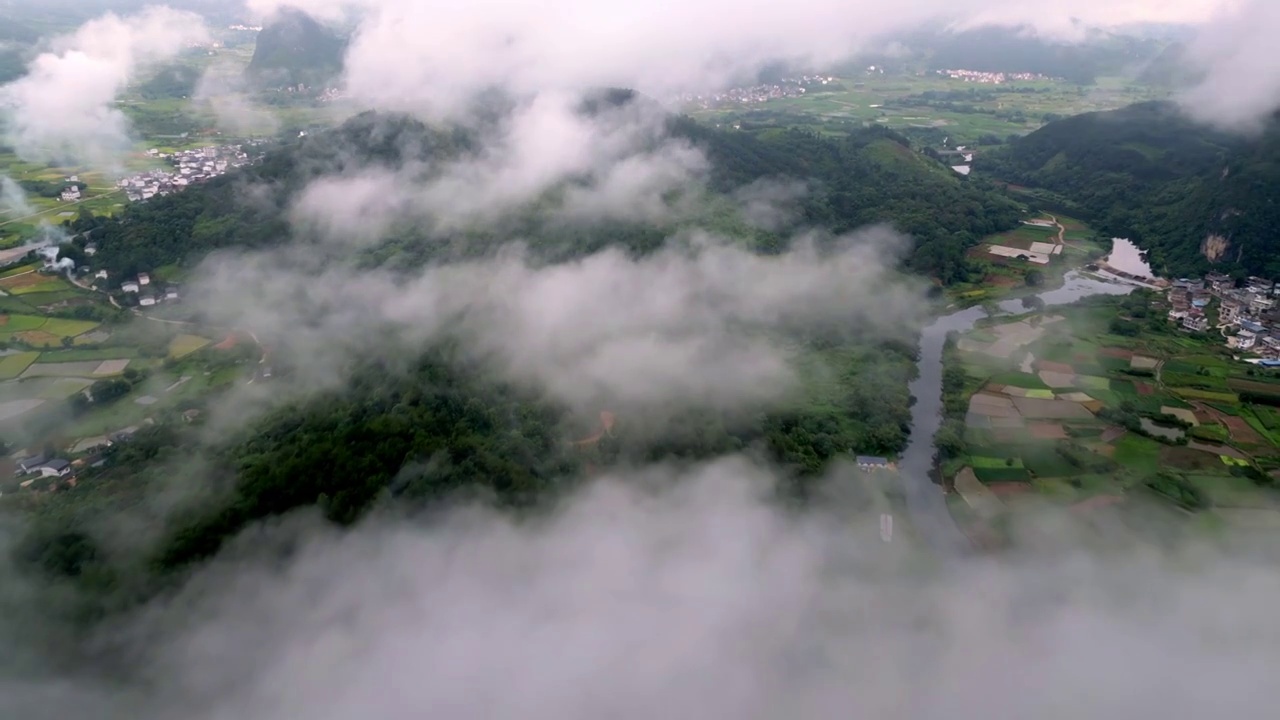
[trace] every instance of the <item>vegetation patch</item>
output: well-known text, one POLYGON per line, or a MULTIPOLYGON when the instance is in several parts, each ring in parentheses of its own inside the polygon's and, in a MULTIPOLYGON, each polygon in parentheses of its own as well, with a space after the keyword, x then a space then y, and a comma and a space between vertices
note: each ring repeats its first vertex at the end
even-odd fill
POLYGON ((974 468, 974 471, 980 481, 984 483, 999 482, 1026 482, 1031 480, 1025 468, 1017 467, 1002 467, 993 468, 974 468))
POLYGON ((1192 438, 1218 443, 1225 443, 1229 441, 1230 437, 1226 427, 1219 424, 1204 424, 1192 428, 1189 433, 1192 438))
POLYGON ((1051 400, 1055 398, 1055 394, 1052 390, 1044 389, 1029 389, 1025 396, 1029 398, 1051 400))
POLYGON ((12 268, 0 273, 0 280, 6 279, 15 276, 33 272, 40 267, 39 262, 25 265, 12 268))
POLYGON ((969 459, 971 466, 975 468, 1003 468, 1008 467, 1023 468, 1023 462, 1020 458, 1016 457, 1003 458, 983 456, 971 456, 969 459))
POLYGON ((1159 456, 1162 447, 1159 442, 1133 433, 1129 433, 1114 442, 1115 449, 1112 459, 1124 466, 1131 468, 1140 474, 1152 474, 1160 469, 1159 456))
POLYGON ((23 352, 0 357, 0 380, 10 380, 16 378, 22 374, 39 356, 39 352, 23 352))
POLYGON ((10 315, 0 315, 0 332, 8 333, 40 329, 45 323, 47 319, 39 316, 14 314, 10 315))
POLYGON ((1233 467, 1246 467, 1250 466, 1250 462, 1244 459, 1234 457, 1226 455, 1220 455, 1219 458, 1223 464, 1233 467))
POLYGON ((991 381, 998 384, 1031 390, 1041 390, 1050 391, 1050 397, 1052 397, 1052 393, 1049 387, 1036 375, 1013 371, 999 374, 992 377, 991 381))
POLYGON ((100 361, 119 359, 133 359, 138 357, 139 353, 137 348, 131 347, 98 347, 94 348, 83 348, 63 349, 43 352, 40 356, 41 361, 49 363, 76 362, 93 360, 100 361))
POLYGON ((1111 387, 1111 381, 1105 377, 1085 375, 1081 375, 1077 377, 1077 386, 1083 389, 1092 390, 1109 390, 1111 387))
POLYGON ((1218 392, 1189 388, 1177 388, 1173 391, 1182 397, 1190 399, 1211 401, 1219 403, 1238 403, 1239 397, 1233 393, 1218 392))
POLYGON ((20 285, 10 288, 6 286, 6 290, 12 294, 18 296, 23 296, 31 294, 55 292, 66 289, 70 286, 60 279, 37 276, 38 280, 37 282, 20 285))
POLYGON ((174 338, 169 345, 168 353, 171 358, 181 358, 191 354, 203 348, 211 343, 209 339, 195 335, 183 334, 174 338))
POLYGON ((74 337, 93 330, 99 326, 98 322, 65 319, 59 318, 49 318, 45 325, 41 329, 51 334, 63 337, 74 337))

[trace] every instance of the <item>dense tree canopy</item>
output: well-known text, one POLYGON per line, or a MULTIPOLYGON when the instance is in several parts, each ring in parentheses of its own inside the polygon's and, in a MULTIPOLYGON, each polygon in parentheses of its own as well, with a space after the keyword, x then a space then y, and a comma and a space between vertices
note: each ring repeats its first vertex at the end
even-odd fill
POLYGON ((1273 190, 1280 181, 1280 128, 1273 122, 1259 138, 1224 133, 1193 122, 1168 103, 1147 103, 1112 112, 1080 115, 1051 124, 978 161, 975 171, 1014 183, 1049 191, 1048 203, 1082 215, 1103 232, 1132 239, 1147 251, 1156 271, 1176 276, 1201 273, 1216 267, 1280 278, 1280 262, 1274 229, 1280 221, 1280 208, 1273 200, 1273 190))

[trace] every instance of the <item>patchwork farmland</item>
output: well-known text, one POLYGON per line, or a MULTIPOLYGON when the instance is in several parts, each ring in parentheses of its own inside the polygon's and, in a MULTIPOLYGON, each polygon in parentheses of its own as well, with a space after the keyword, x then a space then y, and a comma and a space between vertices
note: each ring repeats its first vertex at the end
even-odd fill
POLYGON ((991 319, 953 340, 945 353, 947 428, 957 436, 943 445, 943 474, 959 498, 959 517, 991 521, 998 503, 1007 514, 1026 503, 1077 508, 1079 512, 1119 512, 1135 498, 1157 499, 1203 515, 1238 509, 1280 513, 1280 377, 1225 355, 1208 340, 1199 340, 1166 326, 1158 295, 1143 292, 1127 297, 1098 298, 1049 313, 991 319), (1148 322, 1142 334, 1118 334, 1124 323, 1148 322))

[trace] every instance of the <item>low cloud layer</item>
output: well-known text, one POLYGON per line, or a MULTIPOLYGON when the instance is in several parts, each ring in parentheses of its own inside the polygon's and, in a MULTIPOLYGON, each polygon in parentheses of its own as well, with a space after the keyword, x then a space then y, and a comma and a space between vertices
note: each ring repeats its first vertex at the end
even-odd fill
POLYGON ((75 33, 52 40, 49 50, 40 54, 30 63, 27 75, 0 88, 0 107, 5 108, 7 142, 24 158, 42 161, 68 161, 113 169, 131 142, 128 119, 114 104, 121 91, 142 69, 175 57, 183 48, 206 37, 203 21, 196 15, 155 6, 129 16, 107 14, 80 27, 75 33))
MULTIPOLYGON (((167 604, 152 606, 137 625, 116 623, 112 641, 139 646, 129 665, 132 694, 82 681, 40 695, 26 718, 60 717, 79 699, 98 717, 288 720, 533 717, 550 719, 700 717, 712 720, 848 717, 896 719, 1024 717, 1111 720, 1148 717, 1192 720, 1223 712, 1258 719, 1270 714, 1280 637, 1270 630, 1280 579, 1248 563, 1205 552, 1162 555, 1118 551, 1099 557, 1065 551, 962 562, 939 571, 920 561, 907 533, 882 543, 863 475, 845 468, 835 471, 823 511, 800 516, 767 502, 773 478, 768 469, 732 458, 685 470, 660 466, 602 477, 551 516, 521 521, 478 507, 459 509, 426 525, 380 520, 345 534, 284 528, 276 535, 308 536, 285 561, 217 561, 167 604)), ((1059 548, 1096 531, 1082 525, 1060 530, 1059 548)), ((271 533, 261 533, 242 546, 271 546, 271 533)), ((32 693, 13 693, 0 701, 8 707, 32 693)))
POLYGON ((788 4, 661 0, 625 8, 581 0, 562 0, 536 5, 481 2, 458 5, 426 4, 410 0, 249 0, 249 7, 265 15, 283 6, 299 6, 324 18, 359 17, 359 24, 347 57, 346 86, 356 101, 376 107, 444 116, 461 111, 478 90, 502 86, 518 94, 622 85, 656 94, 712 88, 733 79, 750 76, 767 61, 789 58, 821 65, 845 58, 876 37, 927 21, 1005 24, 1027 23, 1052 31, 1076 28, 1076 21, 1106 25, 1143 20, 1201 20, 1220 0, 1076 0, 1031 2, 1006 0, 907 0, 886 13, 881 3, 804 0, 788 4))
POLYGON ((560 189, 559 207, 565 218, 574 220, 602 218, 649 221, 667 219, 676 208, 669 207, 668 194, 702 178, 708 168, 704 155, 685 141, 666 136, 666 114, 642 101, 585 114, 580 95, 547 94, 517 106, 495 126, 481 135, 482 149, 461 159, 411 163, 400 168, 363 167, 346 174, 322 178, 310 184, 296 201, 295 220, 340 241, 368 242, 398 221, 408 219, 445 230, 482 225, 535 201, 552 189, 560 189))
POLYGON ((1205 26, 1188 48, 1184 62, 1200 77, 1198 84, 1181 96, 1182 104, 1188 113, 1199 119, 1232 129, 1250 131, 1258 129, 1280 106, 1280 55, 1275 50, 1275 39, 1280 32, 1280 5, 1270 0, 1241 0, 1205 26))
POLYGON ((300 362, 306 386, 341 381, 340 370, 357 357, 395 357, 447 334, 462 339, 464 349, 510 379, 533 384, 573 407, 606 401, 637 409, 678 405, 734 406, 776 400, 793 388, 785 333, 815 329, 900 338, 916 327, 924 311, 923 286, 896 275, 891 269, 907 240, 886 229, 872 229, 821 244, 802 238, 791 252, 766 258, 702 233, 672 240, 670 248, 639 260, 611 250, 563 265, 537 266, 517 247, 508 248, 496 258, 434 267, 410 278, 383 271, 355 272, 334 267, 310 274, 281 254, 225 257, 208 262, 188 294, 218 323, 254 330, 300 362))

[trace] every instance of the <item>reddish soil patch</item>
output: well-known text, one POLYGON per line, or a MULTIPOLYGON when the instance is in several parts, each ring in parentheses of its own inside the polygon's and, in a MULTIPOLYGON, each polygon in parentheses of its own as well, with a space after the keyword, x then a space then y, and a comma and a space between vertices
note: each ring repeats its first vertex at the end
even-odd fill
POLYGON ((0 327, 4 326, 8 324, 10 319, 8 314, 0 315, 0 327))
POLYGON ((1091 402, 1081 403, 1084 408, 1090 412, 1096 414, 1102 410, 1106 406, 1101 401, 1089 401, 1091 402))
POLYGON ((1062 425, 1057 423, 1030 423, 1028 428, 1034 438, 1046 440, 1059 439, 1066 439, 1068 435, 1062 425))
POLYGON ((1130 350, 1121 348, 1101 348, 1099 352, 1103 356, 1121 359, 1130 360, 1132 359, 1134 353, 1130 350))
POLYGON ((1040 360, 1037 364, 1039 369, 1043 371, 1072 375, 1076 373, 1073 365, 1044 360, 1040 360))
POLYGON ((1239 417, 1222 413, 1202 403, 1192 403, 1198 418, 1206 418, 1211 422, 1217 422, 1226 426, 1232 442, 1247 445, 1269 445, 1246 421, 1239 417))
POLYGON ((990 274, 983 279, 983 284, 988 286, 1000 288, 1009 288, 1023 285, 1025 281, 1006 275, 990 274))
POLYGON ((239 340, 234 333, 232 333, 227 335, 225 339, 213 346, 214 349, 223 350, 227 350, 235 348, 239 344, 239 340))
POLYGON ((1026 493, 1032 490, 1030 483, 1008 482, 987 484, 987 488, 994 494, 1002 497, 1026 493))
POLYGON ((47 276, 33 272, 20 275, 14 276, 0 280, 0 286, 8 290, 15 290, 38 285, 45 282, 49 279, 47 276))
POLYGON ((1180 470, 1217 470, 1222 468, 1221 460, 1217 455, 1185 447, 1167 446, 1162 446, 1159 454, 1160 466, 1176 467, 1180 470))
POLYGON ((1143 396, 1155 395, 1155 390, 1150 384, 1140 381, 1133 381, 1133 385, 1138 395, 1143 396))
POLYGON ((61 337, 44 331, 36 330, 15 333, 15 337, 22 341, 35 346, 52 346, 60 343, 61 337))
POLYGON ((589 437, 579 440, 573 442, 574 445, 580 447, 589 446, 593 446, 599 442, 605 435, 612 435, 612 431, 615 421, 615 415, 609 411, 601 411, 600 416, 601 430, 589 437))
POLYGON ((1261 445, 1266 444, 1266 441, 1243 419, 1239 417, 1224 414, 1220 414, 1220 420, 1227 426, 1231 437, 1235 443, 1261 445))

